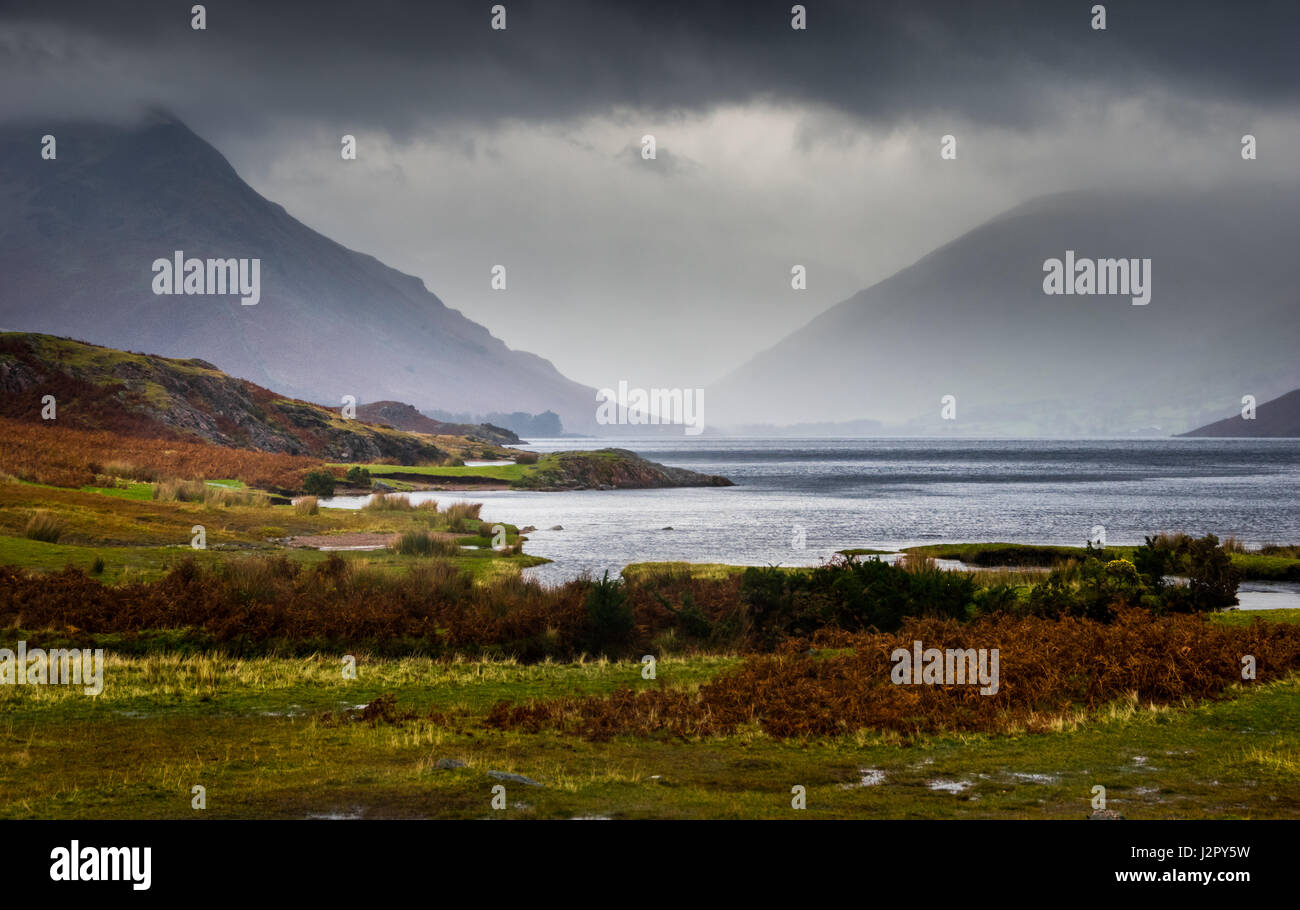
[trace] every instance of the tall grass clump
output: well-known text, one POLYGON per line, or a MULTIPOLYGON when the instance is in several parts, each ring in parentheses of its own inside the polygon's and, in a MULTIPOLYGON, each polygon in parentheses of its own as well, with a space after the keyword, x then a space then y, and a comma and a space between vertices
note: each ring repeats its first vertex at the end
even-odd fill
POLYGON ((236 489, 214 485, 207 485, 203 500, 208 507, 220 508, 236 506, 270 507, 270 497, 262 491, 243 489, 236 489))
POLYGON ((390 547, 392 551, 402 555, 415 556, 453 556, 461 552, 458 543, 454 540, 423 530, 409 530, 399 535, 390 547))
POLYGON ((207 495, 207 484, 202 480, 190 480, 166 479, 154 483, 152 493, 152 500, 170 502, 205 502, 207 495))
POLYGON ((477 521, 482 507, 482 503, 468 503, 459 502, 450 504, 445 511, 448 528, 457 533, 464 533, 471 530, 468 523, 470 519, 477 521))
POLYGON ((319 511, 319 501, 317 497, 313 496, 305 496, 294 501, 294 508, 295 514, 299 515, 308 516, 317 515, 319 511))
POLYGON ((25 538, 48 543, 56 543, 64 532, 64 526, 55 515, 46 510, 36 510, 30 517, 25 529, 25 538))
POLYGON ((414 507, 406 494, 389 494, 378 493, 372 494, 362 509, 368 511, 411 511, 414 507))

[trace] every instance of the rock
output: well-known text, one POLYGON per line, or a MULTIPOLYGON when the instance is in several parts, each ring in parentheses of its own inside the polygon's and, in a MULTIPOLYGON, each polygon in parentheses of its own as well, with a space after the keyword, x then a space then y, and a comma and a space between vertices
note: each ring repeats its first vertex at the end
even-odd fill
POLYGON ((530 525, 519 529, 519 534, 526 534, 537 530, 535 526, 530 525))
POLYGON ((556 525, 550 528, 551 531, 560 531, 564 530, 563 525, 556 525))
POLYGON ((441 770, 451 770, 461 768, 466 766, 466 762, 455 759, 448 759, 444 758, 437 761, 434 765, 435 768, 441 770))
POLYGON ((381 481, 375 480, 372 484, 372 490, 376 492, 390 492, 395 488, 381 481))
POLYGON ((1089 820, 1123 820, 1125 817, 1115 810, 1107 809, 1096 810, 1089 816, 1089 820))
POLYGON ((538 787, 543 787, 543 784, 525 776, 513 773, 490 770, 486 774, 494 779, 538 787))
POLYGON ((675 529, 671 526, 667 526, 663 528, 661 528, 661 530, 666 531, 671 531, 675 529))

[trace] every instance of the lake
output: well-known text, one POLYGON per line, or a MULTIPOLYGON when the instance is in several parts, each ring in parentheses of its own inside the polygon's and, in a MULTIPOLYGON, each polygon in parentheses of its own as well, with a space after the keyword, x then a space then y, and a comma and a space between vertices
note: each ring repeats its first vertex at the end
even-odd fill
MULTIPOLYGON (((549 583, 586 573, 616 573, 630 562, 673 560, 758 565, 814 565, 848 546, 889 550, 924 543, 983 541, 1083 545, 1095 525, 1103 525, 1109 544, 1141 544, 1144 535, 1167 531, 1234 536, 1248 545, 1300 542, 1300 440, 1167 439, 1071 440, 658 438, 595 440, 531 440, 526 447, 539 452, 620 446, 662 463, 729 477, 737 486, 725 488, 556 492, 488 491, 412 494, 412 499, 484 502, 483 516, 537 529, 529 534, 528 551, 555 561, 527 572, 549 583)), ((1243 607, 1300 606, 1300 585, 1243 584, 1243 607)), ((321 504, 359 508, 365 497, 338 497, 321 504)))

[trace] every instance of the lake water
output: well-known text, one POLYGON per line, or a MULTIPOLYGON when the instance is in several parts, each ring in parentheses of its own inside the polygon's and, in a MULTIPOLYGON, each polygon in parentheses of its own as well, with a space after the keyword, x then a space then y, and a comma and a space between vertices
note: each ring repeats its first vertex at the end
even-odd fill
MULTIPOLYGON (((758 565, 814 565, 848 546, 889 550, 922 543, 986 541, 1082 545, 1096 525, 1103 525, 1109 544, 1138 544, 1145 535, 1167 530, 1235 537, 1250 545, 1300 542, 1300 440, 1153 439, 1119 440, 814 439, 706 439, 685 437, 607 440, 532 440, 526 447, 539 452, 618 445, 662 463, 729 477, 736 487, 539 493, 508 491, 412 494, 413 499, 484 502, 483 517, 539 529, 529 534, 528 551, 555 561, 528 573, 550 583, 588 572, 616 574, 627 563, 671 560, 758 565)), ((1300 606, 1300 585, 1243 585, 1242 607, 1300 606)), ((325 504, 359 508, 364 497, 340 497, 325 504)))

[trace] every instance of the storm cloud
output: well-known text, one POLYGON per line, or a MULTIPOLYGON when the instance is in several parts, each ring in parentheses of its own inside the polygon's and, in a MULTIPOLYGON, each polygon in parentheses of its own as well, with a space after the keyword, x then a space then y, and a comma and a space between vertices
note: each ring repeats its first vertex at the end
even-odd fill
POLYGON ((807 30, 791 30, 791 2, 506 2, 507 30, 491 29, 491 2, 243 3, 207 2, 207 30, 191 29, 190 3, 12 2, 0 7, 0 117, 11 120, 133 117, 149 106, 165 106, 220 149, 251 184, 317 230, 422 278, 435 293, 513 345, 545 355, 572 378, 593 385, 706 385, 836 303, 1008 208, 1040 194, 1089 186, 1178 181, 1199 185, 1240 178, 1239 137, 1253 131, 1262 146, 1252 177, 1293 173, 1300 89, 1294 46, 1300 11, 1294 2, 1107 3, 1107 29, 1091 29, 1092 3, 807 2, 807 30), (500 262, 510 268, 507 292, 489 290, 489 269, 500 262), (637 152, 644 133, 656 135, 660 159, 643 163, 637 152), (357 136, 358 161, 339 160, 339 136, 357 136), (939 161, 939 139, 957 136, 958 160, 939 161), (792 265, 808 268, 808 290, 790 290, 792 265))

